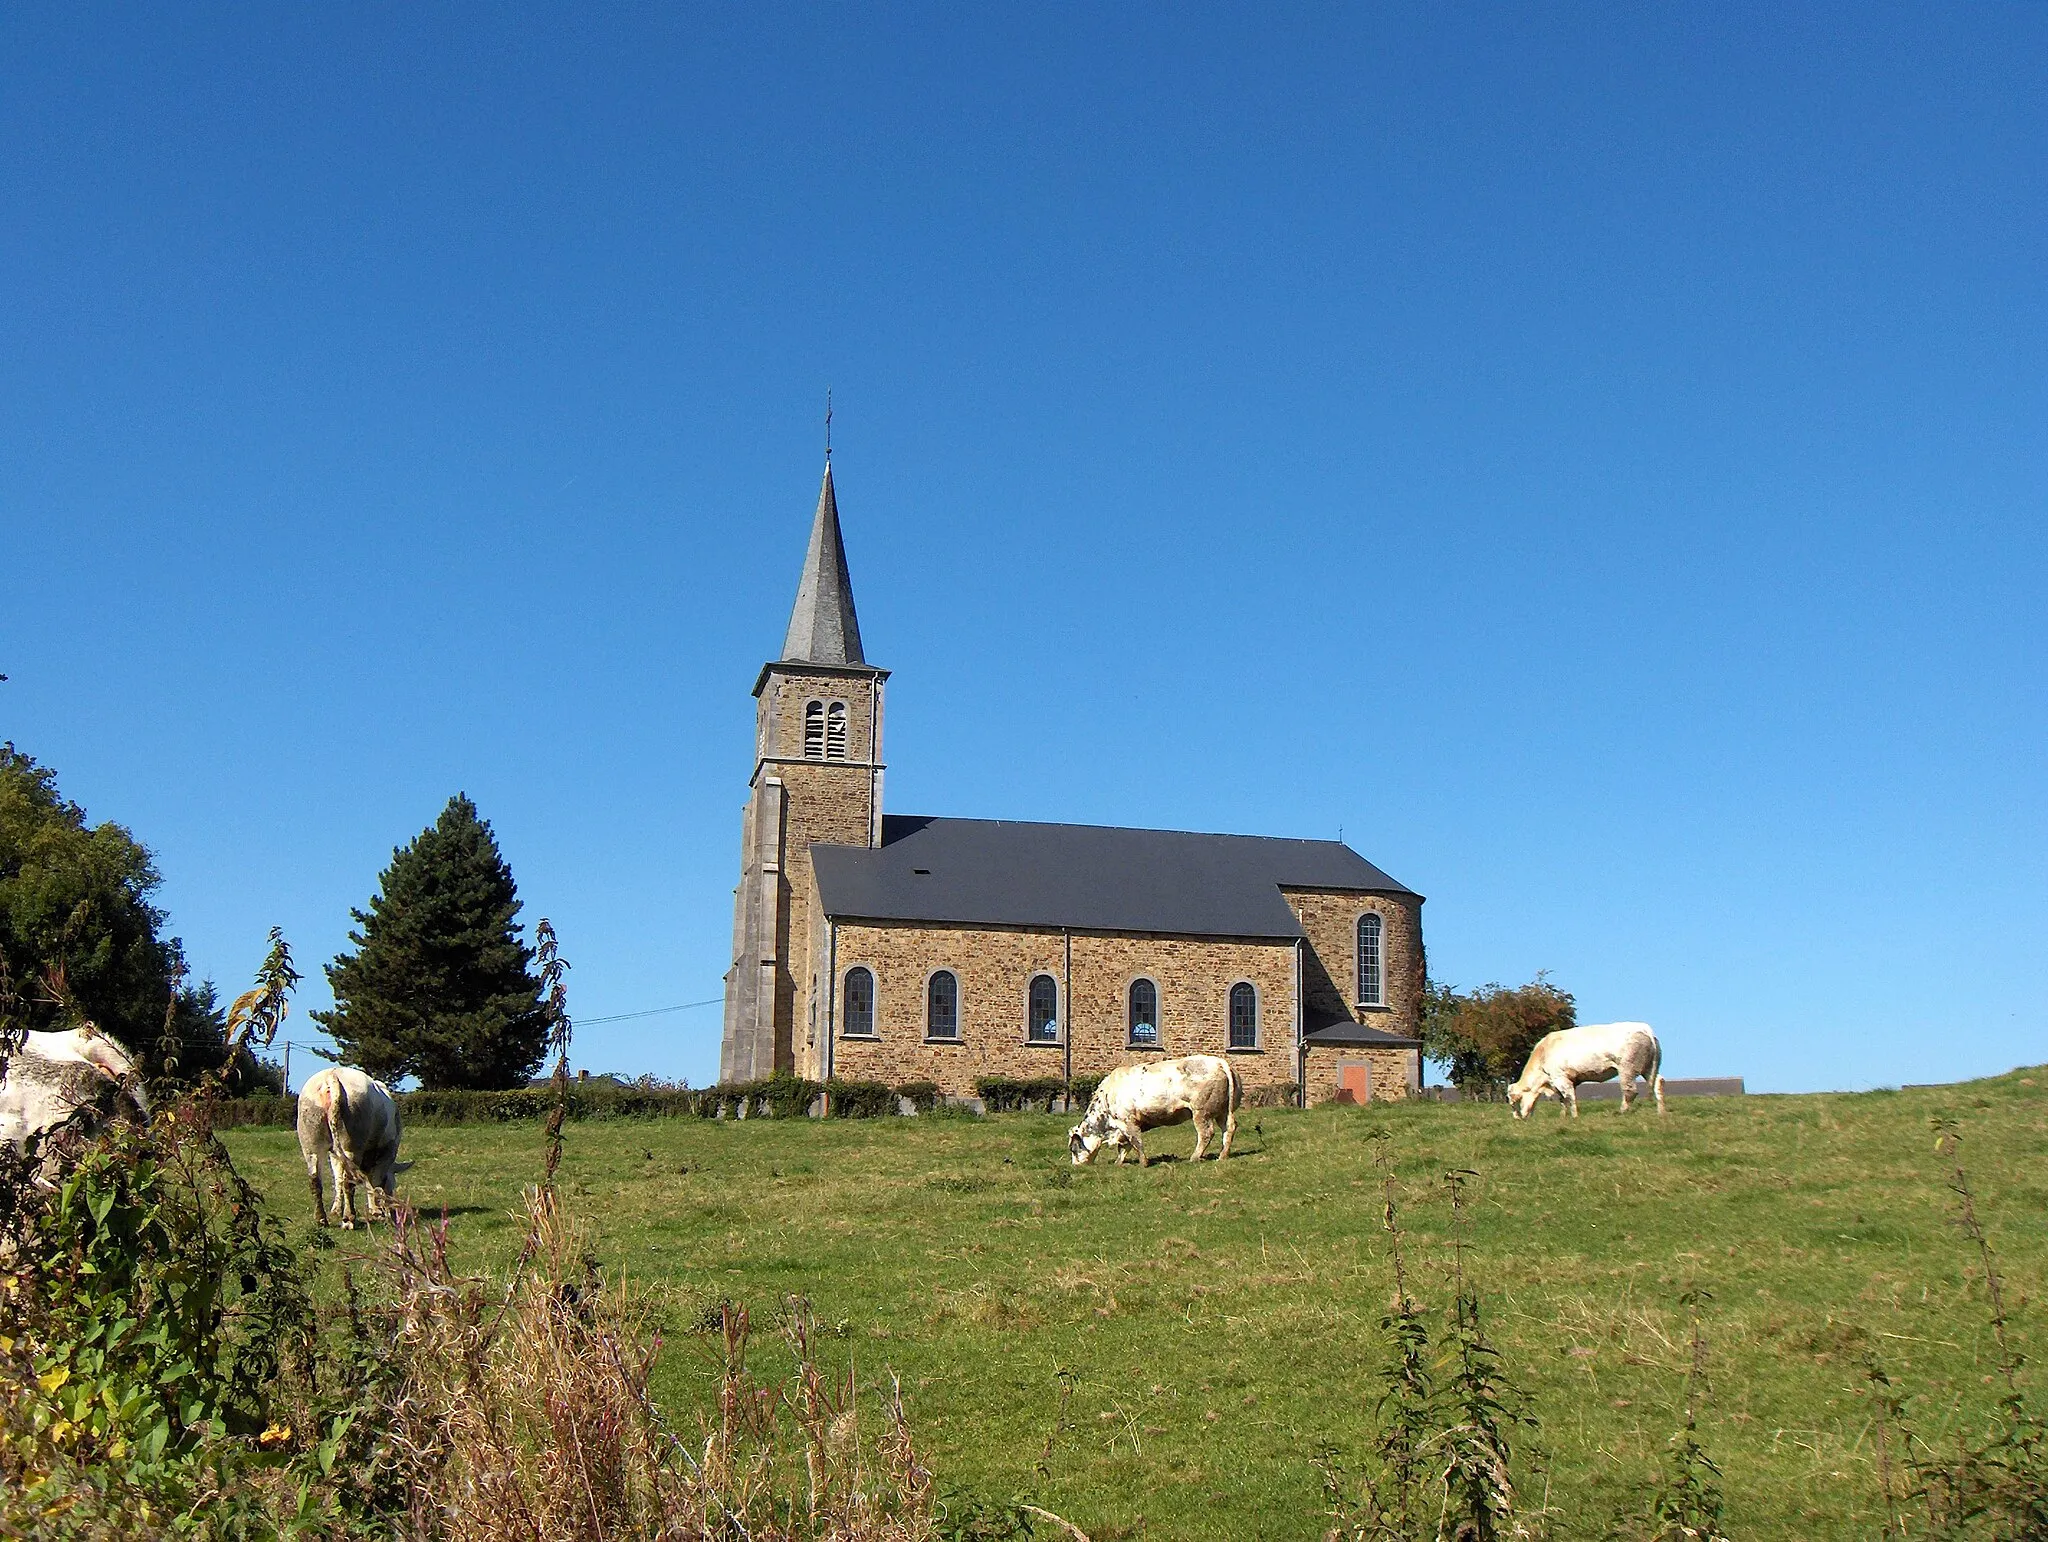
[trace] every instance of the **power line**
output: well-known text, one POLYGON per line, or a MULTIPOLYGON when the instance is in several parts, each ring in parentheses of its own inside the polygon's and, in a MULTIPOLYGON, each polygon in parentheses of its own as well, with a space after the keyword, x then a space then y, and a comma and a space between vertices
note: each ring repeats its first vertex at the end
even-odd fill
MULTIPOLYGON (((722 996, 699 1001, 596 1017, 571 1019, 579 1026, 591 1026, 644 1018, 721 1004, 724 1000, 722 996)), ((332 1058, 330 1054, 319 1046, 297 1041, 279 1039, 275 1044, 309 1051, 324 1058, 332 1058)))
POLYGON ((726 999, 722 996, 700 1001, 638 1011, 591 1018, 571 1019, 581 1026, 590 1026, 689 1010, 722 1003, 726 999))

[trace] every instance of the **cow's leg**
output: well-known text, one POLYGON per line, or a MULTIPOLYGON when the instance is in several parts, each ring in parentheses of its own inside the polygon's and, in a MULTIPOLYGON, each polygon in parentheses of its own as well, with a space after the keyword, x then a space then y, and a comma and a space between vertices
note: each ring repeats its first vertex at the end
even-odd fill
POLYGON ((1197 1138, 1191 1160, 1197 1162, 1205 1156, 1209 1140, 1215 1128, 1211 1121, 1198 1116, 1195 1121, 1197 1138))
POLYGON ((1622 1075, 1623 1080, 1621 1102, 1621 1113, 1626 1114, 1632 1110, 1635 1097, 1635 1071, 1630 1068, 1624 1068, 1622 1075))
POLYGON ((309 1184, 314 1202, 318 1225, 323 1228, 330 1224, 321 1174, 321 1155, 315 1152, 306 1157, 309 1184))
POLYGON ((1141 1132, 1133 1131, 1131 1137, 1131 1144, 1135 1148, 1141 1169, 1148 1165, 1149 1160, 1143 1145, 1141 1132))
POLYGON ((1570 1117, 1576 1119, 1579 1115, 1579 1108, 1576 1093, 1576 1083, 1567 1080, 1560 1090, 1560 1097, 1570 1117))
POLYGON ((1220 1162, 1229 1158, 1236 1127, 1236 1108, 1234 1102, 1227 1112, 1222 1141, 1218 1156, 1220 1162))
POLYGON ((345 1155, 337 1148, 330 1155, 336 1194, 336 1209, 339 1214, 342 1229, 351 1230, 357 1227, 354 1173, 345 1155))

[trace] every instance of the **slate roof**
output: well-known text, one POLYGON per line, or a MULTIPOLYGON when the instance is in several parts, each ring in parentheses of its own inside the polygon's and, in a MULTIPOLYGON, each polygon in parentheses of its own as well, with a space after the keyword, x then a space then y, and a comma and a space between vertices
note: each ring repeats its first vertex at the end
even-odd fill
POLYGON ((1304 1034, 1304 1042, 1310 1046, 1364 1046, 1390 1048, 1419 1048, 1422 1041, 1418 1038, 1397 1034, 1365 1024, 1344 1019, 1304 1034))
POLYGON ((783 660, 824 665, 860 665, 865 664, 840 526, 831 467, 827 460, 798 593, 782 652, 783 660))
POLYGON ((815 844, 810 850, 824 911, 831 917, 980 925, 1063 926, 1092 930, 1293 940, 1304 935, 1281 887, 1413 893, 1340 842, 1076 825, 885 815, 880 848, 815 844))

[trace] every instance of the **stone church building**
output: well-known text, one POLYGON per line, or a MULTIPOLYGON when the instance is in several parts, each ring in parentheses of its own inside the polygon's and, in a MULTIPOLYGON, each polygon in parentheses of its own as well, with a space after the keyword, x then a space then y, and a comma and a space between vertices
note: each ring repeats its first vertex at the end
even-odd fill
POLYGON ((783 652, 758 674, 754 773, 745 811, 732 966, 727 974, 720 1078, 740 1082, 783 1071, 816 1080, 931 1081, 951 1098, 973 1097, 976 1078, 1097 1076, 1121 1064, 1198 1052, 1231 1056, 1249 1097, 1355 1101, 1405 1096, 1419 1084, 1418 1020, 1425 981, 1419 896, 1340 842, 884 813, 884 671, 864 660, 829 459, 783 652))

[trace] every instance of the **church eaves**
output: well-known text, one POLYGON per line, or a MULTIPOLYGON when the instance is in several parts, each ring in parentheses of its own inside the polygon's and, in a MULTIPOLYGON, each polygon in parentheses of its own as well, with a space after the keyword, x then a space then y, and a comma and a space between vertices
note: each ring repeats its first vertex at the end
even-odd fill
POLYGON ((797 597, 782 651, 782 660, 823 665, 860 666, 865 664, 847 564, 843 546, 831 468, 828 459, 797 597))

